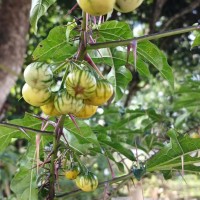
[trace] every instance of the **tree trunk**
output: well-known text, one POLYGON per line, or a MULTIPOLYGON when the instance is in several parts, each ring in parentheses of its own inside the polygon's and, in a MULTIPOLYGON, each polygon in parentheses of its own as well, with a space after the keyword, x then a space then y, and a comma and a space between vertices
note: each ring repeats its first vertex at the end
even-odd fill
POLYGON ((31 0, 0 0, 0 110, 1 110, 11 89, 14 85, 17 79, 19 74, 20 74, 24 59, 26 48, 26 39, 28 31, 29 23, 29 13, 31 6, 31 0))

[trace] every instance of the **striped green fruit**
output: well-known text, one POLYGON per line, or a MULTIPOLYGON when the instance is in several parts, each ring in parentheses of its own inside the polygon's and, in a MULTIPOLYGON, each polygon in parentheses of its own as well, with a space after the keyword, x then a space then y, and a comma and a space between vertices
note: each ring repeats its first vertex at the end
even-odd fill
POLYGON ((86 104, 94 105, 97 106, 102 105, 108 101, 111 97, 113 94, 113 87, 108 81, 104 80, 98 80, 97 83, 97 85, 94 95, 90 98, 86 100, 85 101, 86 104))
POLYGON ((83 191, 88 192, 93 191, 97 188, 98 184, 98 180, 97 176, 90 172, 89 172, 86 174, 82 173, 78 175, 76 179, 76 183, 77 187, 81 189, 83 191))
POLYGON ((83 100, 81 99, 77 99, 68 94, 66 90, 61 91, 63 92, 58 93, 55 97, 54 103, 56 110, 62 114, 74 114, 80 111, 83 107, 83 100))
POLYGON ((96 79, 90 72, 83 70, 76 69, 69 73, 66 79, 66 89, 69 94, 74 97, 82 99, 86 99, 90 98, 94 94, 96 87, 96 79))
POLYGON ((39 62, 34 62, 36 63, 31 63, 31 64, 27 66, 24 72, 24 78, 26 82, 27 83, 32 87, 39 89, 48 88, 53 82, 53 74, 51 70, 47 64, 39 62))
POLYGON ((112 11, 114 7, 115 0, 106 0, 108 1, 102 0, 77 0, 77 2, 83 11, 84 11, 90 14, 90 15, 97 16, 104 15, 110 12, 112 12, 112 11))
POLYGON ((116 0, 116 2, 114 8, 118 11, 122 13, 126 13, 130 12, 134 10, 142 4, 143 0, 116 0))
POLYGON ((96 113, 98 106, 84 104, 83 108, 79 111, 80 112, 75 113, 75 117, 82 119, 86 119, 91 117, 96 113))
POLYGON ((31 105, 34 106, 42 106, 48 103, 48 102, 51 98, 51 92, 48 88, 46 89, 40 89, 34 88, 30 86, 27 83, 23 86, 22 91, 22 95, 25 101, 31 105))

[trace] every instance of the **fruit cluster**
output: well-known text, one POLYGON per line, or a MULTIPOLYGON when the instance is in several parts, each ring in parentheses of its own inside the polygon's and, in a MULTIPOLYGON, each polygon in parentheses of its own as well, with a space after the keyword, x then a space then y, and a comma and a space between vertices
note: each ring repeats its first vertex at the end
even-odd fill
POLYGON ((91 172, 83 173, 78 166, 74 165, 69 168, 71 169, 66 170, 65 173, 65 177, 70 180, 75 180, 77 187, 86 192, 94 191, 97 188, 98 184, 98 180, 96 176, 91 172))
POLYGON ((77 0, 77 2, 83 11, 89 13, 90 15, 97 16, 104 15, 110 12, 114 9, 122 13, 127 13, 132 11, 139 7, 143 1, 144 0, 109 0, 105 1, 101 0, 77 0))
POLYGON ((85 119, 90 117, 96 113, 98 106, 102 105, 110 99, 113 94, 113 87, 107 80, 95 78, 95 76, 89 71, 84 69, 85 65, 80 65, 84 68, 73 67, 73 69, 69 71, 64 82, 64 87, 61 87, 57 92, 52 92, 51 87, 54 82, 53 73, 49 65, 39 62, 35 62, 26 67, 24 74, 24 78, 26 83, 23 87, 22 91, 22 95, 25 101, 31 105, 40 107, 43 112, 47 115, 52 116, 57 116, 62 115, 71 114, 78 118, 85 119))

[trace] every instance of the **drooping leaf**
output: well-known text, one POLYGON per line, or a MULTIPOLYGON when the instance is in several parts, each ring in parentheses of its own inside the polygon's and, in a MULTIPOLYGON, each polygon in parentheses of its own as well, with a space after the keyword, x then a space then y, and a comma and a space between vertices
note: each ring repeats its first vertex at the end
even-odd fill
POLYGON ((72 40, 72 39, 79 33, 74 30, 73 29, 70 33, 70 36, 66 35, 67 26, 57 26, 50 31, 48 37, 39 43, 32 56, 35 61, 45 61, 62 62, 66 60, 66 59, 74 55, 74 54, 77 50, 77 48, 72 40))
POLYGON ((129 159, 133 161, 135 160, 135 158, 133 152, 122 143, 113 141, 112 140, 110 137, 103 135, 99 135, 98 139, 102 146, 103 145, 107 145, 105 146, 110 147, 115 151, 120 153, 129 159))
POLYGON ((148 172, 159 171, 174 170, 178 170, 190 169, 191 172, 194 168, 194 171, 197 171, 196 167, 198 167, 193 164, 196 164, 200 162, 200 158, 195 155, 193 156, 189 155, 200 149, 200 139, 198 138, 191 138, 188 136, 180 136, 173 130, 168 131, 168 135, 170 138, 170 142, 167 144, 158 152, 148 160, 146 164, 146 168, 148 172))
POLYGON ((137 52, 144 60, 150 63, 159 71, 163 78, 167 80, 172 88, 174 88, 174 78, 173 74, 172 69, 169 65, 166 57, 162 51, 158 49, 158 47, 149 41, 138 42, 137 52))
POLYGON ((47 11, 50 6, 56 2, 56 0, 32 0, 32 2, 30 14, 30 20, 31 26, 32 26, 35 33, 36 35, 38 27, 37 26, 38 21, 47 11))

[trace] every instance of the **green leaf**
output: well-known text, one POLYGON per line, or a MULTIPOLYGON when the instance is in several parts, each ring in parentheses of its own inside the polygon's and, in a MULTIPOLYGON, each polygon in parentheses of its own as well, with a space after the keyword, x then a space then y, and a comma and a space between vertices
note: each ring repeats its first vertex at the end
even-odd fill
POLYGON ((88 154, 89 153, 89 149, 93 147, 94 146, 98 148, 99 148, 99 143, 96 136, 92 131, 91 129, 84 121, 80 120, 76 120, 77 126, 78 124, 79 130, 72 121, 69 118, 65 120, 65 122, 64 126, 66 130, 64 130, 64 134, 65 134, 68 140, 70 146, 76 150, 80 153, 84 154, 88 154))
POLYGON ((34 144, 32 143, 29 147, 26 153, 23 157, 20 163, 21 165, 19 172, 18 171, 12 180, 11 185, 11 187, 12 191, 17 195, 18 199, 23 200, 38 200, 38 191, 36 181, 36 176, 37 178, 36 172, 36 168, 34 168, 35 164, 35 150, 36 148, 34 144))
MULTIPOLYGON (((74 44, 74 41, 70 40, 69 42, 66 40, 69 40, 69 35, 66 35, 67 26, 57 26, 51 30, 47 38, 39 43, 37 47, 33 53, 32 58, 33 56, 33 60, 42 61, 47 62, 45 61, 61 62, 65 61, 68 58, 74 55, 74 54, 77 50, 77 48, 74 44)), ((78 33, 76 31, 72 30, 70 33, 70 35, 71 39, 75 37, 78 33)))
MULTIPOLYGON (((5 127, 1 127, 0 129, 0 142, 1 140, 0 147, 0 151, 1 151, 6 148, 9 144, 12 138, 23 138, 29 140, 31 140, 34 136, 35 138, 36 133, 30 130, 31 131, 25 131, 25 134, 23 131, 16 127, 8 127, 10 128, 5 127)), ((26 114, 24 118, 22 119, 18 119, 9 121, 9 123, 17 125, 24 127, 32 128, 40 130, 41 129, 42 121, 38 119, 26 114)), ((50 136, 44 136, 47 137, 52 137, 50 136)), ((0 125, 1 126, 1 123, 0 125)))
POLYGON ((107 145, 105 146, 110 147, 115 151, 116 151, 120 153, 129 159, 133 161, 135 161, 135 158, 133 153, 129 148, 125 147, 125 145, 123 143, 111 141, 113 140, 107 136, 103 135, 99 135, 98 139, 99 141, 102 145, 107 145))
POLYGON ((103 22, 97 30, 94 30, 94 38, 97 38, 97 42, 103 42, 119 40, 123 40, 133 38, 133 36, 132 31, 127 23, 123 22, 116 21, 112 20, 114 21, 108 21, 104 23, 103 22))
POLYGON ((153 65, 160 73, 163 78, 167 80, 172 88, 174 88, 174 78, 172 69, 169 65, 167 61, 167 59, 163 52, 158 49, 158 47, 149 41, 144 41, 139 43, 138 42, 137 52, 142 58, 143 60, 147 61, 153 65))
POLYGON ((196 166, 193 164, 196 164, 200 162, 200 158, 196 156, 191 156, 190 154, 200 149, 200 139, 198 138, 191 138, 188 136, 178 136, 174 130, 169 130, 168 135, 170 138, 170 143, 167 144, 158 152, 147 161, 146 166, 148 172, 157 171, 175 170, 182 169, 182 165, 183 166, 183 170, 188 168, 186 167, 189 167, 191 171, 194 168, 196 171, 196 166))
POLYGON ((199 46, 200 46, 200 31, 196 31, 196 34, 194 35, 196 35, 194 40, 192 44, 192 48, 199 46))
POLYGON ((36 35, 37 31, 37 27, 38 29, 37 25, 38 21, 42 15, 43 16, 46 13, 49 7, 57 1, 55 0, 32 0, 32 4, 30 14, 30 20, 31 26, 32 26, 35 33, 36 35))

